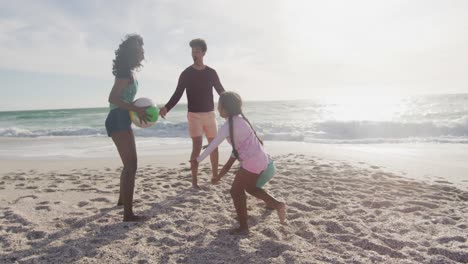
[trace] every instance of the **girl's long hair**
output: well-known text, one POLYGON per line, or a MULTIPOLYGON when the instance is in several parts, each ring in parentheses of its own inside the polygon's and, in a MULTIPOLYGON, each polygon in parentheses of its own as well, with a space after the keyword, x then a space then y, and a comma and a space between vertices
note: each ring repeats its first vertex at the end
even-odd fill
POLYGON ((240 115, 246 120, 259 142, 263 145, 263 141, 259 138, 256 132, 251 124, 242 111, 242 99, 237 93, 229 91, 221 93, 219 100, 220 107, 226 112, 228 116, 229 126, 229 131, 233 152, 234 156, 239 159, 238 153, 235 147, 234 133, 233 128, 233 116, 240 115))
POLYGON ((142 66, 141 62, 144 60, 143 39, 140 35, 136 34, 125 35, 125 38, 119 46, 115 53, 115 58, 113 61, 113 65, 112 72, 114 76, 119 77, 123 77, 132 78, 131 71, 142 66))

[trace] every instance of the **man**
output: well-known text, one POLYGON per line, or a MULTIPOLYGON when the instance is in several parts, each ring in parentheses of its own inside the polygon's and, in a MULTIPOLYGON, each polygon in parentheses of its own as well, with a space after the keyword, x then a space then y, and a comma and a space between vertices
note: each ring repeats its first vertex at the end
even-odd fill
MULTIPOLYGON (((176 90, 167 104, 159 110, 162 118, 177 104, 186 89, 188 105, 188 125, 190 137, 192 138, 192 151, 190 160, 195 160, 199 155, 202 149, 203 135, 204 133, 209 143, 213 140, 217 133, 217 129, 216 116, 214 111, 213 92, 213 86, 218 94, 218 95, 225 91, 215 70, 205 65, 203 59, 207 50, 206 42, 202 39, 193 39, 189 44, 192 50, 192 56, 194 63, 183 71, 179 78, 176 90)), ((213 176, 212 181, 217 178, 218 172, 218 152, 216 148, 210 156, 213 176)), ((199 188, 197 181, 198 167, 198 163, 191 162, 192 184, 193 188, 199 188)))

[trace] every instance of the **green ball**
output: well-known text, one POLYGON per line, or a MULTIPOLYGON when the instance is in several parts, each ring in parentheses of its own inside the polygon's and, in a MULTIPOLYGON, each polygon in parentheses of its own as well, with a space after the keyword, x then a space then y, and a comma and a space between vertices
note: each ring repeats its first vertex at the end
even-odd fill
POLYGON ((159 109, 157 107, 153 106, 146 108, 147 117, 148 115, 148 121, 151 122, 156 122, 158 120, 159 116, 159 109))

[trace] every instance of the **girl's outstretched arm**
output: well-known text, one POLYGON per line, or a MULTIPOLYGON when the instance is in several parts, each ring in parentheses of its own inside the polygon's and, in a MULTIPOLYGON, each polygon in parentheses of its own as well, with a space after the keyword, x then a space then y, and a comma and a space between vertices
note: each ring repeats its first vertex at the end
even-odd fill
MULTIPOLYGON (((203 160, 215 149, 217 148, 219 144, 221 144, 222 141, 229 136, 229 132, 228 128, 229 124, 226 122, 219 130, 216 136, 211 142, 208 146, 198 158, 197 156, 196 162, 200 163, 203 160)), ((196 161, 192 161, 190 162, 194 162, 196 161)))
POLYGON ((227 173, 231 168, 233 164, 236 160, 236 158, 232 156, 231 156, 221 170, 215 182, 218 182, 221 178, 227 174, 227 173))

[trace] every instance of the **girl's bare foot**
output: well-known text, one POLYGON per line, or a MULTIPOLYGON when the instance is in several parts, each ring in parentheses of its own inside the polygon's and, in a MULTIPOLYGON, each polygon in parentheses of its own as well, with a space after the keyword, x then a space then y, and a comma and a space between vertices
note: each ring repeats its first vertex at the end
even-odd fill
POLYGON ((248 228, 244 228, 238 227, 240 228, 237 228, 230 230, 229 234, 232 235, 247 235, 249 234, 249 230, 248 228))
POLYGON ((146 218, 148 217, 143 216, 139 216, 132 214, 133 215, 125 216, 124 217, 123 221, 126 222, 142 222, 148 219, 146 218))
POLYGON ((281 224, 285 224, 286 218, 286 209, 287 207, 285 203, 280 203, 279 207, 277 209, 278 216, 281 224))

